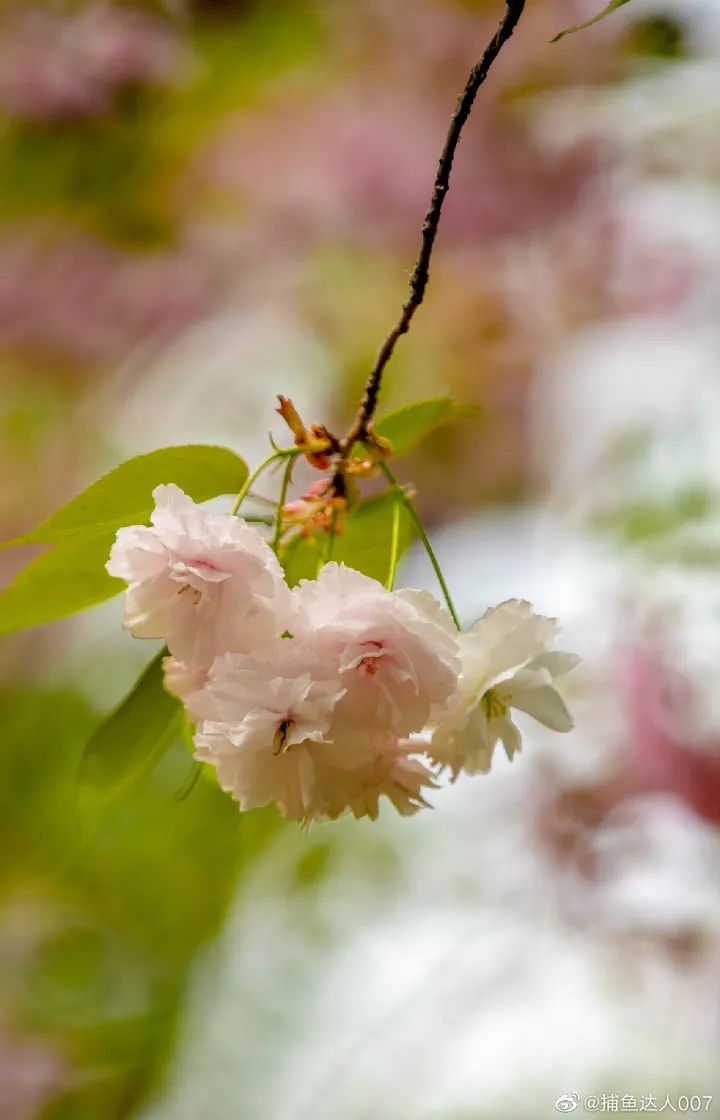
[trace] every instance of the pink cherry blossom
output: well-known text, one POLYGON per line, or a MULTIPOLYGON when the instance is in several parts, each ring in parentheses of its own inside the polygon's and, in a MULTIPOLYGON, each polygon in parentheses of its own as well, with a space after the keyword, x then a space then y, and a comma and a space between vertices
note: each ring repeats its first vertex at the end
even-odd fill
POLYGON ((317 793, 318 776, 331 769, 341 769, 346 762, 354 764, 362 760, 344 758, 341 745, 333 743, 329 737, 333 710, 344 690, 332 665, 323 666, 313 650, 293 639, 279 639, 256 654, 223 654, 215 660, 204 688, 187 699, 188 710, 199 722, 195 739, 196 757, 215 766, 221 786, 231 792, 244 810, 276 801, 286 816, 300 821, 323 815, 317 793))
POLYGON ((335 819, 345 813, 376 819, 383 796, 404 816, 426 807, 425 792, 436 785, 429 761, 457 772, 489 769, 495 744, 501 740, 511 758, 521 742, 509 712, 516 707, 560 732, 573 726, 553 679, 575 665, 575 656, 548 650, 557 633, 557 622, 534 614, 529 602, 511 601, 489 611, 466 633, 458 634, 446 610, 430 593, 411 589, 392 592, 372 578, 339 563, 326 564, 317 577, 290 591, 276 556, 258 533, 235 516, 202 508, 174 485, 158 486, 150 525, 120 529, 107 566, 111 574, 127 580, 125 626, 136 637, 165 638, 170 652, 164 663, 166 688, 180 697, 195 727, 195 757, 215 767, 219 782, 246 810, 275 802, 286 817, 302 823, 335 819), (412 735, 431 734, 431 744, 412 735))
POLYGON ((303 580, 293 593, 298 610, 294 633, 309 641, 327 657, 335 657, 346 692, 334 716, 338 732, 347 735, 372 726, 403 736, 422 729, 434 713, 446 705, 456 686, 459 669, 457 639, 450 617, 430 593, 411 590, 389 592, 378 582, 342 564, 329 563, 314 581, 303 580))
POLYGON ((329 779, 319 785, 324 818, 335 819, 347 810, 357 819, 367 816, 374 821, 378 816, 380 797, 386 797, 401 816, 414 815, 419 809, 429 807, 424 795, 424 790, 436 788, 433 772, 418 755, 418 745, 410 740, 389 736, 385 741, 376 743, 372 756, 361 766, 350 770, 333 770, 329 779))
POLYGON ((137 638, 164 638, 175 661, 170 671, 178 678, 209 668, 218 652, 246 650, 283 632, 291 620, 292 600, 277 559, 257 532, 237 517, 201 508, 173 484, 155 488, 155 505, 150 527, 135 526, 119 529, 107 566, 109 573, 129 582, 125 599, 125 627, 137 638))
POLYGON ((370 731, 332 738, 337 725, 333 715, 345 692, 337 663, 323 658, 319 650, 294 639, 279 639, 256 654, 227 654, 216 659, 205 686, 187 700, 189 711, 199 722, 195 738, 197 758, 215 766, 221 786, 233 795, 243 810, 276 802, 286 817, 302 822, 335 819, 348 810, 358 817, 377 817, 380 797, 386 796, 404 816, 424 806, 423 789, 434 785, 431 772, 413 755, 416 745, 388 734, 374 735, 370 731))

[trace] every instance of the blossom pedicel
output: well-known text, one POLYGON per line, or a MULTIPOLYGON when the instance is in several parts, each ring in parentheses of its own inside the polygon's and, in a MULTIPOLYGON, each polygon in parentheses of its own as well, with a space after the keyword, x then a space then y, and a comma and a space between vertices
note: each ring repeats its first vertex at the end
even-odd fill
POLYGON ((220 783, 246 810, 275 801, 287 817, 302 822, 336 818, 345 812, 376 818, 380 796, 388 799, 405 816, 427 804, 423 793, 435 785, 432 763, 457 773, 489 770, 495 744, 501 739, 510 759, 521 746, 520 734, 508 713, 515 707, 558 731, 568 731, 573 723, 554 685, 555 678, 576 665, 576 656, 549 651, 557 633, 557 622, 534 614, 530 604, 513 600, 489 611, 466 633, 458 633, 446 609, 428 591, 392 591, 354 569, 332 562, 290 591, 274 552, 257 531, 238 517, 201 508, 173 484, 156 488, 151 525, 120 528, 107 566, 110 573, 126 580, 125 626, 135 637, 164 638, 170 654, 165 663, 166 687, 181 698, 195 726, 196 757, 215 766, 220 783))

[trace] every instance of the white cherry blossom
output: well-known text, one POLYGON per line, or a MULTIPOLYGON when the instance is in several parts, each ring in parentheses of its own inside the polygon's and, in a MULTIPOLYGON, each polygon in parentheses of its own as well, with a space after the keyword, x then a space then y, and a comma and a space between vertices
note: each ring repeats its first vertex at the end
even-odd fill
POLYGON ((490 609, 459 639, 462 667, 457 696, 435 726, 429 752, 435 762, 450 768, 454 777, 462 770, 468 773, 485 772, 490 769, 496 743, 501 740, 510 761, 521 748, 521 735, 510 714, 512 709, 525 712, 549 728, 561 732, 571 731, 573 724, 564 702, 554 686, 555 679, 572 669, 580 660, 576 655, 550 650, 558 632, 558 621, 534 613, 530 603, 518 600, 510 600, 490 609))

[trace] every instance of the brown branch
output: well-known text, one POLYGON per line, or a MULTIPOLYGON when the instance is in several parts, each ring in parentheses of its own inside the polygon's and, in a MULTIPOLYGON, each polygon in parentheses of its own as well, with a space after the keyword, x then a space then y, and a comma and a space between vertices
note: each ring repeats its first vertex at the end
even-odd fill
POLYGON ((332 483, 339 494, 344 493, 344 467, 353 445, 366 438, 376 407, 384 370, 392 355, 399 338, 407 332, 413 317, 423 300, 429 279, 429 267, 445 198, 447 193, 455 154, 462 131, 469 117, 476 96, 503 46, 511 37, 524 9, 526 0, 506 0, 506 12, 482 57, 472 69, 451 121, 438 165, 430 203, 422 225, 421 249, 410 280, 410 293, 402 309, 399 319, 383 342, 365 386, 355 419, 347 433, 340 442, 340 455, 332 483))

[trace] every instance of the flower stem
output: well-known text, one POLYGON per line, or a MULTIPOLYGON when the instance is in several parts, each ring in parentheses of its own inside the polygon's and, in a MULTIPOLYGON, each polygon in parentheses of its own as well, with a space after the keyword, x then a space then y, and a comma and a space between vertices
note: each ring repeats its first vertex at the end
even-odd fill
POLYGON ((412 517, 431 563, 440 586, 449 612, 457 629, 462 630, 454 604, 438 560, 429 539, 417 509, 412 501, 399 484, 394 474, 386 462, 381 461, 379 465, 385 476, 412 517))
POLYGON ((272 546, 274 552, 277 556, 279 548, 282 529, 282 512, 285 504, 289 484, 294 463, 294 457, 288 456, 283 474, 280 492, 278 499, 275 520, 275 528, 272 546))
POLYGON ((328 563, 332 560, 334 549, 336 533, 337 516, 337 509, 332 510, 328 534, 328 539, 325 559, 325 563, 328 563))
POLYGON ((232 515, 237 514, 242 503, 247 496, 253 484, 265 469, 273 463, 283 458, 288 457, 292 459, 300 454, 300 450, 295 448, 279 449, 275 451, 259 464, 254 470, 250 472, 238 494, 231 510, 232 515))
POLYGON ((393 517, 391 535, 391 544, 389 569, 386 584, 387 590, 392 591, 394 585, 398 563, 399 555, 400 518, 401 504, 399 498, 396 496, 393 505, 393 517))
POLYGON ((325 550, 319 555, 316 575, 318 575, 324 566, 332 560, 336 533, 335 533, 337 517, 337 510, 333 509, 328 530, 328 538, 325 550))

